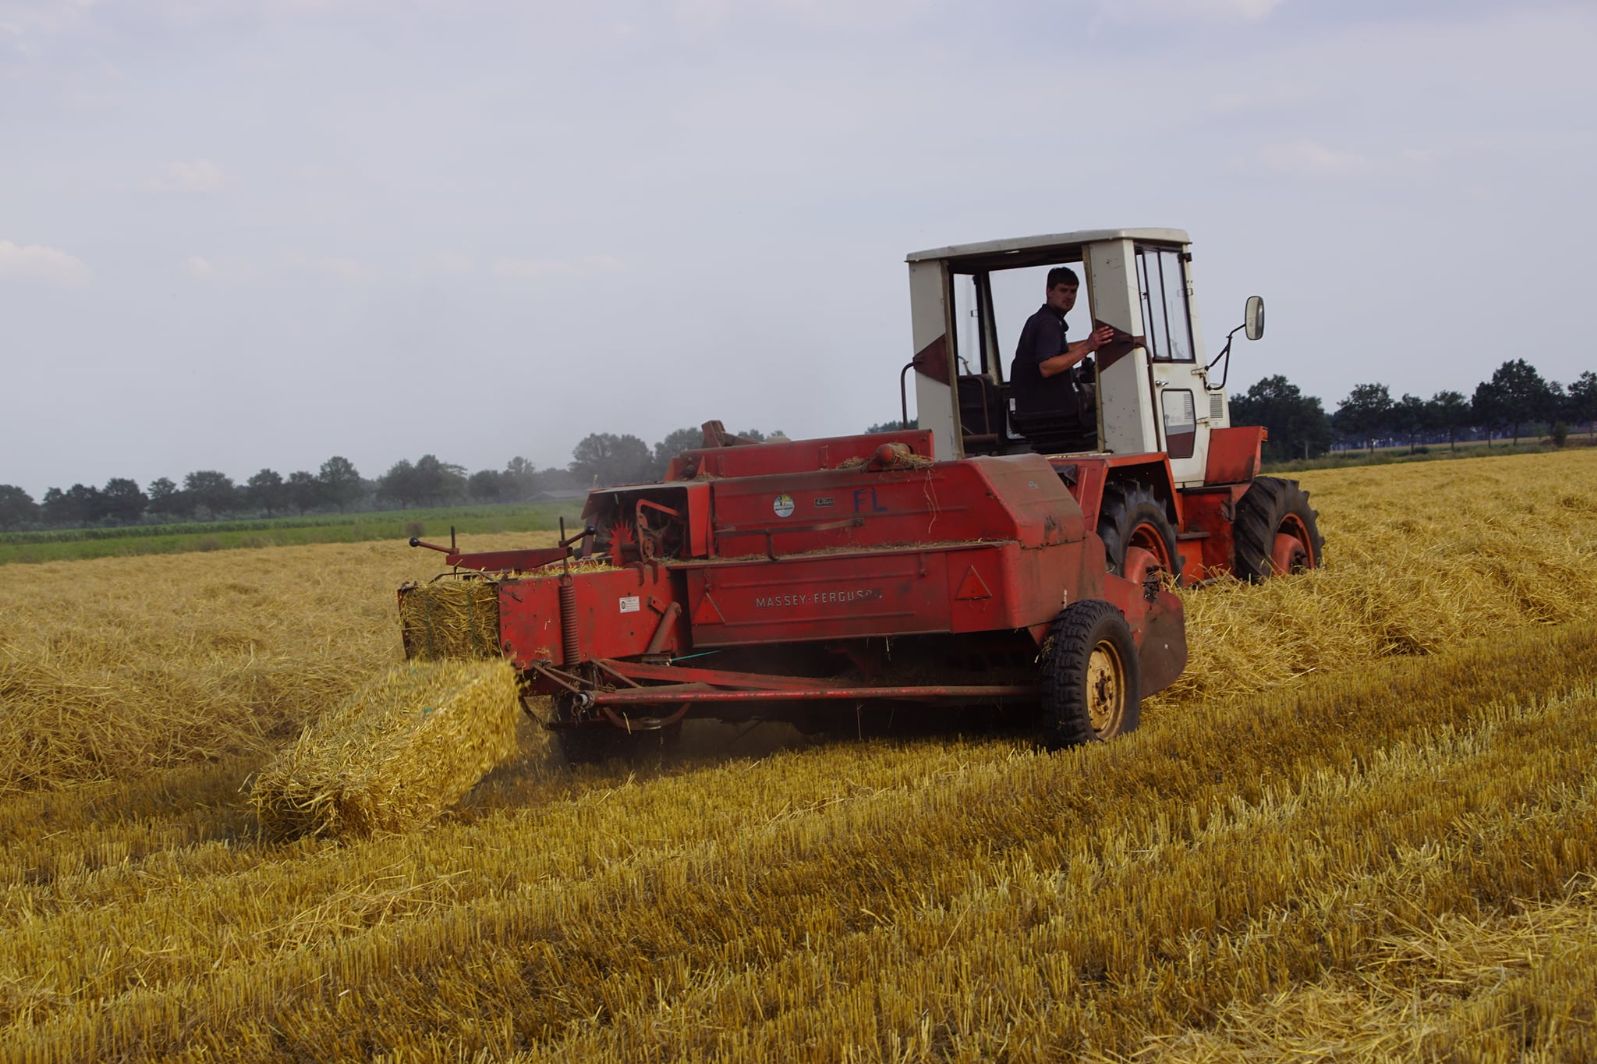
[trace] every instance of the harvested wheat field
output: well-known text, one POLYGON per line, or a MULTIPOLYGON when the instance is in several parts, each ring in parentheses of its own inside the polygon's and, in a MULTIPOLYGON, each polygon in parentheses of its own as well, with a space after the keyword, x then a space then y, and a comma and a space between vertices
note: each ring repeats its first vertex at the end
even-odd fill
POLYGON ((1593 1060, 1597 1047, 1597 451, 1304 473, 1327 538, 1327 570, 1260 586, 1222 585, 1186 593, 1192 664, 1180 685, 1147 705, 1137 733, 1094 748, 1043 755, 1013 736, 741 745, 659 766, 556 767, 524 722, 517 755, 443 815, 408 830, 276 841, 261 830, 243 785, 401 662, 394 586, 429 574, 433 561, 398 544, 291 548, 0 568, 0 1058, 10 1060, 189 1059, 599 1060, 1593 1060))

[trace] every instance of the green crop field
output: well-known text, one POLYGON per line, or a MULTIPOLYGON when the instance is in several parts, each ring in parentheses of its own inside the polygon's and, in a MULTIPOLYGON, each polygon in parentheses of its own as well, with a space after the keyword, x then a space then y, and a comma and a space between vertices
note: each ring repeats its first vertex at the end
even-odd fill
POLYGON ((37 562, 247 548, 381 540, 403 541, 415 533, 434 541, 447 542, 451 525, 461 534, 481 534, 554 529, 562 516, 573 526, 580 518, 582 500, 555 503, 486 505, 273 518, 253 520, 0 533, 0 564, 37 562))

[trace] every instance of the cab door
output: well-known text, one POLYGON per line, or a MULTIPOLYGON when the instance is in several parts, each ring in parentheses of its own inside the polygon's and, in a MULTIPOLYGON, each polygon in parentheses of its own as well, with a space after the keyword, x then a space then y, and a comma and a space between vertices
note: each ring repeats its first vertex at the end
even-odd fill
POLYGON ((1211 393, 1199 345, 1192 297, 1191 256, 1187 247, 1136 244, 1134 254, 1144 330, 1154 392, 1155 419, 1161 448, 1168 456, 1177 486, 1204 482, 1210 430, 1224 414, 1224 394, 1211 393))

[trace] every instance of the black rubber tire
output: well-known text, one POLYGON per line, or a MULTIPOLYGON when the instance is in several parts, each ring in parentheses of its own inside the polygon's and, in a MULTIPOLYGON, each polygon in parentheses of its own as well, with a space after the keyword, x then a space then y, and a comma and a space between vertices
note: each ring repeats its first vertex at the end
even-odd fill
POLYGON ((571 765, 595 764, 611 760, 625 759, 645 764, 651 757, 665 758, 681 744, 682 726, 680 722, 659 728, 628 732, 602 721, 553 730, 554 745, 562 760, 571 765))
POLYGON ((554 745, 562 760, 569 765, 597 764, 620 755, 625 749, 628 736, 607 723, 599 723, 555 730, 553 734, 554 745))
POLYGON ((1041 664, 1041 745, 1051 749, 1103 741, 1134 730, 1140 721, 1140 671, 1131 630, 1122 613, 1110 603, 1099 600, 1082 600, 1067 607, 1055 620, 1046 639, 1041 664), (1120 662, 1123 697, 1118 719, 1099 729, 1093 725, 1089 702, 1089 663, 1094 650, 1102 643, 1111 644, 1120 662))
POLYGON ((1108 571, 1123 576, 1126 549, 1134 530, 1145 523, 1154 527, 1164 542, 1172 568, 1172 575, 1179 584, 1182 561, 1177 549, 1177 533, 1164 502, 1147 485, 1134 481, 1123 481, 1106 485, 1099 513, 1097 532, 1104 543, 1108 571))
POLYGON ((1294 480, 1262 476, 1256 478, 1236 505, 1233 523, 1234 575, 1250 582, 1259 582, 1276 574, 1272 559, 1275 536, 1290 517, 1297 517, 1308 534, 1311 557, 1305 568, 1317 568, 1323 565, 1323 539, 1317 527, 1317 512, 1310 506, 1308 493, 1294 480))

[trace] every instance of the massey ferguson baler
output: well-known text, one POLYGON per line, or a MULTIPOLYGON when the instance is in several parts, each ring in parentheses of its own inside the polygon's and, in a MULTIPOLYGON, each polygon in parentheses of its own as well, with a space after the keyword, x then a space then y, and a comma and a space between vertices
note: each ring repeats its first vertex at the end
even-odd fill
MULTIPOLYGON (((1135 582, 1109 572, 1104 547, 1058 470, 1043 455, 1023 454, 936 461, 932 432, 904 432, 742 446, 707 447, 678 457, 662 483, 594 490, 586 502, 583 528, 553 548, 471 554, 447 547, 450 580, 472 581, 497 613, 488 619, 499 650, 521 672, 529 704, 573 759, 597 756, 628 735, 671 729, 690 714, 735 720, 781 719, 804 725, 841 720, 863 705, 1007 706, 1034 715, 1044 743, 1056 746, 1109 738, 1136 727, 1141 697, 1168 686, 1184 669, 1186 652, 1181 603, 1158 570, 1135 582)), ((427 594, 437 583, 401 589, 401 597, 427 594)), ((407 653, 422 650, 407 635, 407 653)))

